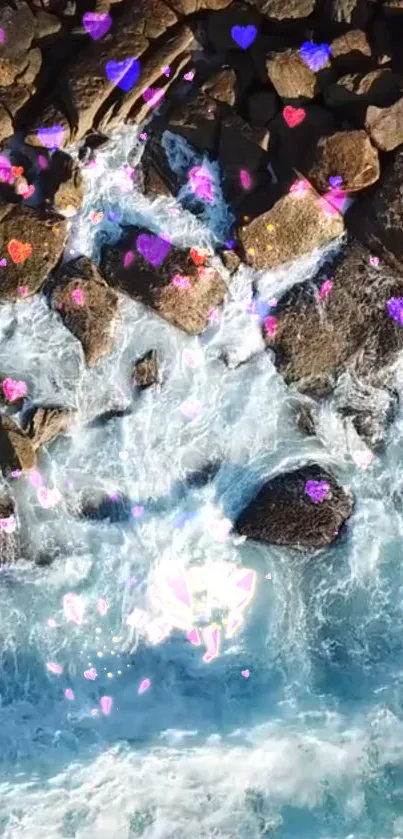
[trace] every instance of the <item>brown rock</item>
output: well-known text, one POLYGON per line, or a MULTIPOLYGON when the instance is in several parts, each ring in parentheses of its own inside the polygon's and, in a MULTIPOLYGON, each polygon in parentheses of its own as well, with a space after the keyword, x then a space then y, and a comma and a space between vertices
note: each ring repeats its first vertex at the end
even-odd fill
POLYGON ((371 58, 371 49, 364 31, 358 29, 354 30, 350 30, 344 34, 334 39, 331 43, 331 58, 332 64, 338 73, 343 74, 358 72, 367 69, 371 58))
POLYGON ((7 259, 7 268, 3 275, 0 290, 0 301, 15 301, 21 298, 20 287, 24 287, 27 295, 35 294, 40 289, 50 273, 60 260, 67 238, 67 221, 54 213, 45 213, 26 207, 10 204, 0 205, 0 258, 7 259))
POLYGON ((30 439, 35 450, 54 441, 60 435, 64 434, 72 424, 75 412, 69 409, 62 408, 58 407, 54 408, 48 407, 35 407, 25 419, 23 427, 25 431, 30 439))
POLYGON ((296 182, 290 192, 280 198, 271 209, 256 218, 248 225, 241 228, 238 236, 245 253, 246 262, 258 270, 267 270, 297 259, 324 245, 342 234, 344 229, 343 219, 339 213, 331 210, 324 199, 320 199, 318 195, 308 182, 302 179, 296 182))
POLYGON ((48 199, 53 205, 56 211, 63 215, 69 217, 77 213, 81 206, 84 196, 84 188, 83 179, 80 167, 77 164, 69 155, 61 151, 55 151, 52 156, 49 164, 47 168, 41 172, 40 179, 40 184, 43 194, 44 200, 48 199))
POLYGON ((16 78, 24 69, 27 63, 27 56, 34 37, 35 27, 35 18, 28 4, 20 0, 16 0, 12 5, 3 3, 0 8, 0 26, 4 33, 4 41, 1 46, 0 61, 0 86, 8 86, 14 83, 16 78))
POLYGON ((202 10, 208 10, 217 11, 226 7, 231 4, 231 0, 170 0, 170 5, 176 12, 180 16, 187 16, 202 10))
POLYGON ((235 526, 239 533, 255 540, 270 544, 285 545, 303 549, 321 548, 330 545, 335 539, 342 527, 353 511, 354 502, 331 474, 318 465, 310 465, 286 474, 279 474, 265 484, 249 505, 238 517, 235 526), (327 486, 327 494, 320 502, 314 502, 306 490, 308 480, 327 486))
POLYGON ((52 308, 59 312, 65 325, 82 344, 86 362, 88 366, 94 366, 104 356, 110 353, 114 345, 114 335, 117 322, 118 306, 118 297, 108 286, 101 276, 96 266, 87 257, 81 257, 67 265, 52 296, 51 301, 52 308))
POLYGON ((319 84, 316 74, 309 69, 300 56, 298 52, 289 49, 281 53, 277 53, 268 58, 266 65, 268 75, 273 86, 280 97, 286 100, 303 99, 307 100, 312 99, 320 92, 319 84))
POLYGON ((275 20, 295 20, 309 17, 315 9, 316 0, 246 0, 268 18, 275 20))
POLYGON ((363 189, 378 181, 380 174, 380 166, 378 154, 365 131, 342 131, 319 140, 313 165, 308 175, 309 179, 319 192, 325 192, 329 190, 329 176, 341 176, 343 180, 341 188, 349 192, 355 192, 363 189))
POLYGON ((0 103, 0 143, 3 142, 13 135, 13 124, 9 113, 0 103))
POLYGON ((371 105, 367 110, 365 124, 366 129, 371 138, 372 142, 380 149, 384 151, 391 151, 403 143, 403 98, 400 98, 395 104, 383 109, 371 105))
POLYGON ((134 381, 137 387, 141 389, 145 389, 154 384, 158 383, 159 380, 157 350, 151 350, 135 363, 133 375, 134 381))
POLYGON ((8 416, 2 415, 0 418, 0 468, 6 476, 15 470, 24 470, 28 471, 36 467, 36 457, 34 449, 29 438, 15 422, 8 416))
POLYGON ((354 361, 359 376, 366 377, 376 384, 381 381, 403 347, 403 330, 387 313, 386 304, 390 297, 403 296, 403 279, 397 272, 388 267, 380 269, 369 262, 370 251, 354 240, 346 249, 332 273, 333 288, 320 304, 311 283, 304 283, 288 292, 281 300, 278 310, 275 335, 266 333, 266 342, 275 352, 278 368, 287 383, 295 383, 300 390, 319 395, 332 389, 338 376, 354 361))
POLYGON ((276 115, 278 108, 278 101, 275 93, 267 90, 268 91, 259 91, 249 95, 247 101, 247 114, 250 121, 259 125, 267 125, 276 115))
POLYGON ((170 113, 167 128, 171 131, 180 135, 199 151, 204 151, 214 154, 217 146, 219 131, 219 124, 220 104, 214 99, 204 94, 200 94, 194 99, 182 103, 170 113))
POLYGON ((61 20, 56 16, 38 8, 35 12, 35 41, 38 43, 43 43, 47 44, 54 40, 55 36, 60 32, 62 25, 61 20))
POLYGON ((202 90, 208 97, 225 103, 230 106, 234 106, 236 99, 236 89, 237 79, 235 71, 231 68, 223 69, 213 74, 203 86, 202 90))
POLYGON ((324 7, 324 18, 327 23, 329 19, 338 23, 345 23, 356 26, 365 27, 368 19, 368 8, 366 0, 328 0, 324 7))
POLYGON ((207 327, 210 310, 222 304, 227 289, 224 282, 214 269, 205 260, 202 266, 197 267, 189 252, 172 247, 167 249, 158 240, 162 238, 144 228, 128 227, 123 238, 116 247, 105 247, 102 255, 102 271, 108 282, 121 291, 151 307, 163 318, 189 334, 198 335, 207 327), (151 261, 140 254, 137 244, 140 236, 147 236, 150 256, 155 260, 158 251, 161 260, 154 266, 151 261), (201 271, 202 267, 211 271, 201 271), (128 265, 128 253, 130 261, 128 265))
POLYGON ((220 256, 225 267, 229 272, 231 274, 235 273, 235 271, 240 267, 241 261, 239 255, 232 250, 224 250, 220 252, 220 256))
POLYGON ((386 68, 374 70, 364 75, 358 73, 346 75, 340 78, 336 82, 329 85, 324 92, 325 101, 332 106, 351 105, 355 104, 385 106, 392 104, 398 96, 401 85, 400 77, 386 68))

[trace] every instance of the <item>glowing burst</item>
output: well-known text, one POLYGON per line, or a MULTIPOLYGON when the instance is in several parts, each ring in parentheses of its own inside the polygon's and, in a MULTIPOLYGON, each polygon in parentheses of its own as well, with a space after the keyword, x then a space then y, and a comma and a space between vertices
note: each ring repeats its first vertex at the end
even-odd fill
POLYGON ((71 591, 65 595, 63 599, 63 608, 65 616, 68 620, 75 622, 77 624, 81 624, 84 616, 85 608, 84 603, 81 597, 71 591))
POLYGON ((142 694, 148 690, 151 684, 151 680, 147 678, 143 679, 138 689, 138 695, 142 694))
POLYGON ((108 716, 111 712, 113 704, 113 698, 109 696, 102 696, 100 699, 100 706, 102 711, 105 716, 108 716))
POLYGON ((331 291, 333 287, 333 283, 332 280, 328 279, 322 283, 318 293, 319 299, 324 299, 331 291))
POLYGON ((214 191, 211 177, 207 170, 204 167, 196 166, 189 171, 188 178, 191 189, 196 195, 206 202, 211 203, 214 201, 214 191))
POLYGON ((54 662, 47 662, 46 665, 48 671, 56 675, 61 675, 63 672, 63 667, 60 665, 54 662))
POLYGON ((203 657, 203 659, 207 664, 219 655, 220 643, 220 628, 213 624, 202 630, 203 640, 207 650, 203 657))
POLYGON ((310 190, 310 186, 307 180, 301 179, 292 184, 290 189, 290 193, 297 197, 297 198, 302 197, 310 190))

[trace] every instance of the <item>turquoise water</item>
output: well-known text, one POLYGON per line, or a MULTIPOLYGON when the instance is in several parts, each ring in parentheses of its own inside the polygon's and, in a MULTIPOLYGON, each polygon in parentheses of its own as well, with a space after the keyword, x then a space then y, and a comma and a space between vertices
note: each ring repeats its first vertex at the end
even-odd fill
MULTIPOLYGON (((26 478, 16 479, 15 492, 26 522, 32 554, 45 553, 54 560, 49 567, 34 566, 28 557, 1 572, 0 601, 1 668, 0 673, 0 835, 8 839, 134 839, 176 839, 212 837, 298 839, 398 839, 403 836, 402 597, 400 470, 403 418, 399 413, 384 455, 365 465, 365 448, 350 426, 343 426, 331 404, 322 407, 318 439, 303 439, 296 430, 292 412, 295 396, 287 390, 262 346, 259 322, 249 311, 250 271, 233 279, 223 314, 201 338, 189 338, 138 305, 122 299, 116 350, 93 370, 85 370, 80 346, 41 299, 1 307, 0 363, 7 375, 28 380, 33 401, 66 403, 78 408, 80 424, 46 451, 40 473, 45 487, 58 489, 62 500, 50 511, 40 505, 35 487, 26 478), (346 533, 330 550, 310 555, 247 543, 224 531, 264 478, 311 459, 329 466, 358 499, 346 533), (235 568, 254 569, 257 583, 239 632, 222 642, 219 656, 208 664, 203 661, 204 647, 191 645, 182 630, 171 628, 162 642, 153 644, 127 621, 135 608, 146 611, 149 619, 161 619, 154 589, 169 567, 185 572, 192 582, 199 627, 226 614, 228 574, 235 568), (154 346, 159 351, 162 384, 133 398, 133 413, 98 426, 90 422, 99 412, 131 403, 130 363, 154 346), (90 487, 121 496, 111 503, 112 520, 84 520, 75 514, 79 490, 90 487), (71 591, 81 598, 84 610, 81 624, 67 619, 62 600, 71 591), (224 351, 249 363, 230 370, 220 360, 224 351), (207 463, 214 463, 211 480, 188 480, 207 463), (191 421, 182 408, 190 401, 199 406, 191 421), (107 695, 114 701, 109 714, 103 714, 100 702, 107 695), (48 670, 49 661, 64 669, 61 675, 48 670), (99 599, 108 603, 106 614, 99 614, 99 599), (98 675, 93 681, 83 674, 93 667, 98 675), (139 687, 147 678, 150 687, 139 695, 139 687)), ((124 220, 149 219, 183 245, 212 246, 212 233, 187 213, 171 214, 165 198, 151 206, 127 185, 120 170, 136 136, 127 129, 100 156, 99 170, 87 170, 88 195, 81 219, 72 227, 70 250, 97 255, 100 237, 117 235, 116 221, 107 220, 97 229, 88 219, 89 209, 120 211, 124 220)), ((287 271, 260 278, 261 302, 312 273, 324 254, 319 254, 287 271)))

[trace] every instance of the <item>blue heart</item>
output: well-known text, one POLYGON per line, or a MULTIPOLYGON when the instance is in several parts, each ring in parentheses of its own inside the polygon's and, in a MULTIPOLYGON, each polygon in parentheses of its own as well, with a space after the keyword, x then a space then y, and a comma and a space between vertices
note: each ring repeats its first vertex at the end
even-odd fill
POLYGON ((235 42, 239 46, 243 49, 247 49, 254 41, 257 35, 257 28, 252 25, 243 26, 237 25, 232 27, 231 32, 232 37, 235 42))
POLYGON ((131 89, 136 82, 140 74, 140 63, 136 58, 130 57, 121 62, 109 61, 106 66, 106 74, 108 79, 124 91, 127 92, 131 89))
POLYGON ((329 45, 325 44, 317 45, 309 41, 303 43, 300 49, 300 55, 303 61, 314 73, 324 68, 328 62, 331 52, 329 45))

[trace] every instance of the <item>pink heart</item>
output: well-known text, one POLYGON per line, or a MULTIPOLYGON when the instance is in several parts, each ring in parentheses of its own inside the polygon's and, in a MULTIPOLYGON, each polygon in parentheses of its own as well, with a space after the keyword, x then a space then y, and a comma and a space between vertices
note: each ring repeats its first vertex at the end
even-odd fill
POLYGON ((147 88, 143 93, 143 98, 151 107, 155 107, 159 103, 163 97, 165 92, 162 88, 147 88))
POLYGON ((6 267, 7 263, 7 260, 4 258, 0 260, 0 266, 2 267, 6 267))
POLYGON ((297 109, 288 104, 283 110, 283 116, 289 127, 291 128, 295 127, 301 123, 304 119, 306 115, 305 110, 302 108, 297 109))
POLYGON ((241 671, 241 675, 245 678, 249 678, 250 674, 250 673, 249 669, 244 669, 246 670, 241 671))
POLYGON ((139 136, 140 136, 140 139, 144 140, 148 140, 147 139, 148 136, 146 132, 142 132, 139 136))
POLYGON ((18 290, 20 295, 22 296, 26 296, 28 293, 28 287, 26 286, 19 286, 18 290))
POLYGON ((102 696, 100 699, 100 703, 101 709, 104 715, 109 715, 111 711, 113 703, 113 701, 112 697, 108 696, 102 696))
POLYGON ((20 380, 21 381, 14 380, 10 378, 3 379, 2 385, 3 391, 8 401, 12 402, 16 400, 25 396, 27 392, 27 386, 25 382, 20 380))
POLYGON ((138 690, 138 695, 140 695, 146 691, 150 687, 151 683, 150 679, 146 678, 147 679, 142 680, 138 690))
POLYGON ((80 306, 84 305, 84 295, 82 290, 77 288, 72 291, 71 296, 73 300, 76 304, 80 306))
POLYGON ((190 71, 186 73, 183 78, 187 81, 192 81, 195 75, 195 71, 190 71))
POLYGON ((35 187, 31 184, 24 190, 19 190, 19 192, 25 201, 26 200, 32 196, 35 191, 35 187))
POLYGON ((98 674, 97 673, 96 668, 92 667, 85 671, 84 672, 84 677, 89 680, 94 680, 96 679, 98 674))

